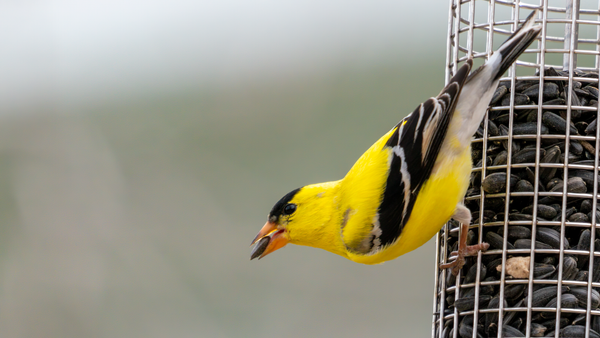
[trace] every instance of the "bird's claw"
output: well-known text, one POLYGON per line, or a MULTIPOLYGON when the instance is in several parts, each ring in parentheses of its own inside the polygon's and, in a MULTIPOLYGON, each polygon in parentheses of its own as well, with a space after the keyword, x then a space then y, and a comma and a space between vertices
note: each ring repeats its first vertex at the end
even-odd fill
POLYGON ((485 251, 489 248, 489 244, 484 242, 479 244, 467 246, 456 251, 451 252, 449 260, 453 260, 448 263, 440 265, 440 269, 445 269, 452 268, 452 274, 456 276, 465 263, 465 257, 474 255, 481 251, 485 251))

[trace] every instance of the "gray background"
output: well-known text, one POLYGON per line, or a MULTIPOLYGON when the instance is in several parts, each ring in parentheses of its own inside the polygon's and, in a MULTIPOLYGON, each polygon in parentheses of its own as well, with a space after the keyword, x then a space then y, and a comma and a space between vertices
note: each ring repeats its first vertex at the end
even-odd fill
POLYGON ((340 0, 290 1, 39 1, 0 1, 0 229, 0 337, 425 337, 430 336, 434 269, 434 242, 393 261, 374 266, 360 265, 321 250, 291 245, 259 261, 249 261, 249 242, 264 223, 269 209, 285 192, 304 184, 340 179, 367 147, 426 98, 437 94, 442 87, 448 1, 344 1, 340 0))

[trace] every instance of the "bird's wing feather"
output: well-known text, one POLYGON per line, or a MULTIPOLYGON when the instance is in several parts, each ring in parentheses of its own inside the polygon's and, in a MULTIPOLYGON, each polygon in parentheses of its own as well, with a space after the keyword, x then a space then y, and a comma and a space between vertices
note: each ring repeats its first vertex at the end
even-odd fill
POLYGON ((453 115, 457 99, 468 76, 473 62, 469 59, 457 72, 447 85, 437 97, 429 99, 420 105, 417 109, 398 124, 396 131, 388 140, 386 146, 393 149, 393 153, 383 198, 378 210, 379 243, 383 247, 391 244, 398 239, 406 222, 409 217, 417 195, 420 189, 429 177, 433 169, 453 115))

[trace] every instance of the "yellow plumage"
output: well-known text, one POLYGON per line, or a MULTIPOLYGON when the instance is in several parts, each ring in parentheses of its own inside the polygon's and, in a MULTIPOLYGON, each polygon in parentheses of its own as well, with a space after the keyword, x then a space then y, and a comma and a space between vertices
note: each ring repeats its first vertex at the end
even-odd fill
POLYGON ((493 55, 485 64, 469 76, 472 60, 466 62, 437 97, 429 99, 373 144, 357 161, 342 180, 304 186, 289 193, 278 201, 269 214, 268 220, 252 243, 258 242, 250 258, 260 258, 290 243, 320 248, 363 264, 375 264, 393 259, 424 244, 452 217, 462 223, 457 260, 445 266, 459 268, 464 262, 463 256, 487 248, 485 243, 466 247, 466 233, 471 218, 469 210, 461 203, 469 183, 471 167, 470 142, 482 119, 500 78, 521 53, 537 38, 542 27, 534 25, 534 12, 526 21, 493 55))
POLYGON ((387 177, 388 163, 391 155, 389 149, 383 149, 383 145, 395 128, 383 136, 360 157, 348 173, 342 180, 317 184, 308 185, 302 188, 289 202, 298 205, 297 211, 287 220, 288 224, 294 224, 286 233, 288 243, 316 247, 350 258, 342 237, 348 242, 359 241, 370 231, 369 225, 376 212, 387 177))
POLYGON ((287 234, 289 243, 320 248, 340 255, 359 263, 368 264, 378 264, 398 257, 419 247, 428 241, 452 215, 456 206, 465 194, 471 167, 470 148, 467 148, 457 156, 445 158, 433 173, 429 182, 425 184, 418 196, 412 214, 397 242, 375 254, 363 255, 349 252, 343 242, 351 244, 361 241, 371 230, 370 225, 380 203, 388 174, 391 152, 390 148, 383 148, 395 128, 382 137, 361 156, 342 180, 305 186, 290 202, 298 205, 297 214, 291 219, 294 225, 287 234))

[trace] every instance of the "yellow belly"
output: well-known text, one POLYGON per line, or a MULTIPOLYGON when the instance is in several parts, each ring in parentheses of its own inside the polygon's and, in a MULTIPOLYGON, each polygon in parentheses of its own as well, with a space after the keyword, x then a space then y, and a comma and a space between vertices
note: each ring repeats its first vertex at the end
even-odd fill
POLYGON ((472 164, 470 146, 457 156, 446 157, 442 160, 440 159, 430 177, 420 190, 409 219, 404 228, 399 239, 392 245, 377 253, 370 255, 349 254, 349 258, 356 262, 367 264, 375 264, 394 259, 421 246, 434 236, 451 217, 455 211, 456 205, 462 201, 468 187, 472 164))

